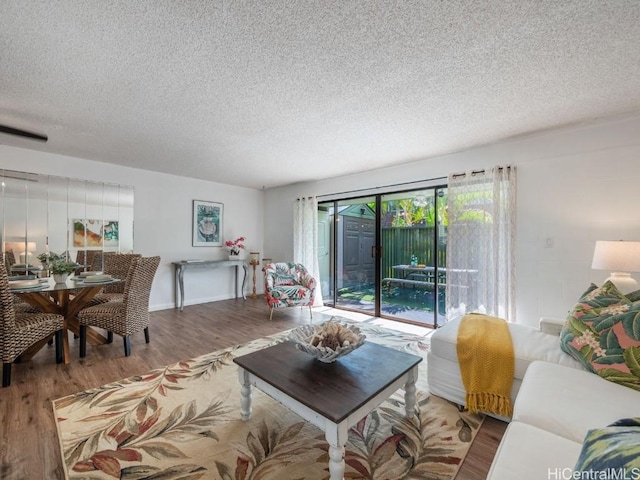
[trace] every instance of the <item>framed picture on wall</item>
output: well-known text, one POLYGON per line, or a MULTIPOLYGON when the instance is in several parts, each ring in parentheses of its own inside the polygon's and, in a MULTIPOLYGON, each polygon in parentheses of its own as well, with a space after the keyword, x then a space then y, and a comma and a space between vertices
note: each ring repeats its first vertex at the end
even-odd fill
POLYGON ((74 248, 99 249, 105 247, 119 247, 119 222, 116 220, 86 219, 72 219, 73 240, 72 244, 74 248))
POLYGON ((196 200, 193 200, 192 242, 192 246, 222 246, 222 237, 223 215, 224 205, 220 203, 196 200))

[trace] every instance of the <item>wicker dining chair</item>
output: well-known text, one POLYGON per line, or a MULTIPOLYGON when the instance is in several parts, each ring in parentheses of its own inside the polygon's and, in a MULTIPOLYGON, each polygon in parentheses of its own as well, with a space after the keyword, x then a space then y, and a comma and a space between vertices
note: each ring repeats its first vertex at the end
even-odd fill
POLYGON ((9 271, 10 273, 11 266, 15 264, 16 262, 15 254, 14 254, 13 250, 9 250, 5 252, 4 253, 4 263, 8 273, 9 271))
POLYGON ((78 250, 76 254, 76 259, 75 261, 78 267, 78 268, 75 269, 74 274, 76 275, 80 275, 80 273, 86 270, 87 260, 87 254, 86 256, 87 251, 83 250, 78 250))
POLYGON ((3 364, 2 388, 10 385, 12 363, 27 349, 37 343, 55 336, 56 362, 61 363, 63 359, 62 354, 62 339, 64 319, 63 315, 42 313, 24 313, 16 312, 13 296, 9 289, 8 276, 5 266, 0 263, 0 354, 3 364))
POLYGON ((90 266, 91 271, 103 271, 105 274, 104 270, 107 260, 107 258, 116 254, 116 252, 106 252, 98 251, 93 255, 90 266))
MULTIPOLYGON (((134 260, 141 258, 141 254, 120 254, 114 253, 105 257, 104 274, 108 274, 115 278, 124 280, 127 278, 129 271, 133 264, 134 260)), ((111 285, 107 285, 84 306, 86 308, 102 304, 108 302, 122 302, 124 297, 125 281, 111 285)), ((112 334, 109 335, 108 343, 112 343, 112 334)))
MULTIPOLYGON (((131 268, 135 260, 141 258, 141 254, 115 254, 104 257, 104 273, 110 275, 115 278, 122 279, 126 279, 131 268)), ((111 285, 106 285, 100 294, 96 295, 95 300, 101 303, 109 301, 123 301, 124 297, 124 292, 126 283, 118 283, 111 285)))
POLYGON ((129 356, 131 351, 130 336, 144 329, 146 343, 149 343, 149 321, 150 317, 148 308, 151 286, 160 261, 160 256, 153 257, 142 257, 134 259, 126 279, 122 301, 112 301, 82 309, 77 316, 80 326, 80 357, 86 357, 86 340, 87 326, 92 326, 108 330, 110 339, 114 333, 123 336, 125 356, 129 356))

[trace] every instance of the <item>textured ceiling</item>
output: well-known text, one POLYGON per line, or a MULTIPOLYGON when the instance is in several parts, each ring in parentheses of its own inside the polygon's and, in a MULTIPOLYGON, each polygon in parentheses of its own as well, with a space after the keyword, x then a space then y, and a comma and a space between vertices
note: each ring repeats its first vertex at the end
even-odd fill
POLYGON ((231 184, 259 188, 336 176, 424 158, 554 126, 640 111, 640 0, 347 1, 127 0, 1 0, 0 5, 0 123, 49 135, 47 144, 0 134, 0 143, 231 184))

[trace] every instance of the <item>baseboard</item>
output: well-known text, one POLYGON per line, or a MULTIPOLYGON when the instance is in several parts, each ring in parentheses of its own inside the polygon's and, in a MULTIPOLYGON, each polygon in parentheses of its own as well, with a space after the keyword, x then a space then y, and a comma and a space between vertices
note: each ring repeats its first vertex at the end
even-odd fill
MULTIPOLYGON (((196 305, 206 303, 225 300, 234 299, 234 296, 220 295, 219 296, 205 297, 194 299, 185 300, 184 306, 196 305)), ((170 309, 177 308, 177 307, 173 300, 168 303, 157 303, 149 306, 149 310, 150 312, 170 309)), ((261 292, 257 292, 258 296, 262 294, 261 292)), ((250 293, 247 293, 246 296, 249 297, 250 293)))

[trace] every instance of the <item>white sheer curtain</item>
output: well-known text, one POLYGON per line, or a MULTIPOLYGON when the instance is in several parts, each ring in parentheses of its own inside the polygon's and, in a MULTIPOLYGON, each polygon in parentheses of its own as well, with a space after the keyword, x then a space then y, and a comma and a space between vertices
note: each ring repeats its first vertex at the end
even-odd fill
POLYGON ((488 172, 471 172, 458 175, 449 175, 448 184, 447 276, 446 299, 448 320, 464 313, 479 312, 515 322, 515 246, 516 224, 516 171, 514 166, 495 167, 488 172))
POLYGON ((318 203, 316 197, 298 198, 294 205, 294 240, 293 244, 294 250, 294 262, 303 264, 315 279, 317 284, 315 294, 314 306, 322 306, 323 302, 321 289, 319 264, 318 259, 318 203))

